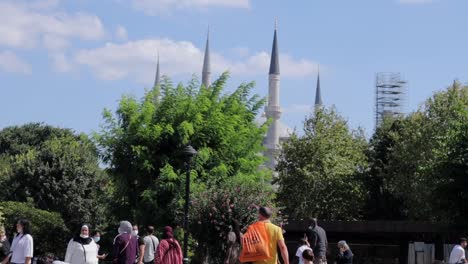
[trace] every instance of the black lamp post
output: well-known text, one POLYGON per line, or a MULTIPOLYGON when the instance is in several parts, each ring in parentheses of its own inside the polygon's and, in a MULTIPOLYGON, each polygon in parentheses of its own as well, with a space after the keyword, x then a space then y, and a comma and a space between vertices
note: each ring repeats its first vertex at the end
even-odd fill
POLYGON ((188 252, 188 248, 189 226, 189 215, 190 193, 190 181, 191 167, 191 163, 193 158, 197 153, 197 151, 190 145, 188 145, 184 150, 185 155, 188 157, 187 165, 186 178, 185 198, 184 217, 184 246, 183 250, 184 260, 184 264, 188 264, 189 263, 188 252))

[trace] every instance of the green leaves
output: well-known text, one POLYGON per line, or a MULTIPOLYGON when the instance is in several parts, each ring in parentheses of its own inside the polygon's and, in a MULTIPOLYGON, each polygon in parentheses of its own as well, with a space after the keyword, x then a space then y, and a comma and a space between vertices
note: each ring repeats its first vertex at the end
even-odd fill
POLYGON ((371 147, 368 154, 371 165, 365 181, 370 191, 369 208, 378 209, 370 212, 370 217, 375 218, 407 219, 431 221, 439 221, 464 220, 468 214, 468 207, 459 203, 461 198, 468 194, 464 188, 456 188, 467 184, 465 179, 468 174, 468 163, 466 157, 467 150, 466 145, 468 126, 468 87, 463 87, 457 81, 452 86, 445 90, 437 93, 427 100, 419 110, 403 118, 395 120, 386 120, 383 126, 377 129, 376 133, 371 141, 371 147), (392 208, 390 212, 385 208, 392 208))
POLYGON ((240 174, 249 175, 254 178, 265 172, 259 172, 258 167, 263 163, 263 157, 258 155, 262 150, 262 142, 265 129, 256 126, 254 119, 259 109, 263 106, 264 100, 250 94, 254 83, 243 84, 231 94, 225 93, 225 87, 229 74, 224 72, 210 87, 200 87, 198 82, 195 78, 185 86, 180 84, 175 88, 167 77, 158 87, 146 92, 140 101, 130 96, 123 96, 114 115, 105 112, 102 131, 96 138, 102 152, 104 160, 109 164, 111 174, 116 187, 115 195, 127 197, 124 203, 113 205, 116 215, 128 218, 128 212, 133 208, 137 208, 133 216, 140 224, 153 223, 169 224, 173 222, 176 212, 173 208, 180 209, 179 201, 183 193, 183 182, 187 159, 181 151, 188 143, 200 152, 193 162, 194 172, 192 176, 193 184, 210 186, 219 184, 225 180, 240 174), (160 89, 162 97, 155 102, 154 98, 160 89))
POLYGON ((297 219, 313 216, 331 220, 348 220, 360 218, 364 199, 364 191, 358 179, 362 170, 367 164, 364 152, 367 145, 365 139, 359 130, 355 131, 348 128, 347 122, 332 109, 319 109, 304 122, 304 136, 293 134, 289 141, 284 142, 277 167, 279 174, 277 184, 279 184, 278 201, 287 208, 289 214, 297 219))
POLYGON ((0 131, 0 159, 5 165, 0 174, 1 200, 31 201, 37 208, 60 212, 66 223, 72 227, 77 226, 85 222, 96 224, 102 224, 102 219, 98 219, 101 212, 97 205, 98 191, 103 175, 98 166, 98 160, 96 148, 84 134, 75 135, 72 131, 39 124, 27 124, 20 127, 9 127, 0 131))

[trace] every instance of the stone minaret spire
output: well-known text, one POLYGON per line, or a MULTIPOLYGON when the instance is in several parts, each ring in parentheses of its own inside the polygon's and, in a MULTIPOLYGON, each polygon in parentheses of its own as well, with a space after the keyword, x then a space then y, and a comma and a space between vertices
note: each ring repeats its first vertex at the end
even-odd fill
POLYGON ((321 94, 320 81, 320 69, 318 68, 317 82, 316 87, 315 104, 315 108, 320 107, 323 105, 321 94))
POLYGON ((276 157, 278 153, 279 147, 279 121, 281 114, 281 110, 279 102, 280 79, 279 56, 278 52, 277 33, 277 23, 275 20, 275 28, 272 48, 270 65, 269 72, 269 85, 268 104, 265 111, 267 119, 271 119, 271 123, 268 130, 266 140, 266 154, 269 159, 267 167, 274 169, 276 165, 276 157))
POLYGON ((209 30, 208 28, 207 38, 206 42, 204 58, 202 74, 202 83, 205 87, 209 87, 211 84, 211 67, 210 58, 209 39, 209 30))
POLYGON ((159 57, 159 53, 158 51, 157 59, 157 63, 156 72, 154 86, 156 86, 160 84, 160 68, 159 57))
POLYGON ((154 103, 157 104, 161 101, 161 90, 159 84, 160 86, 160 70, 159 55, 159 51, 157 57, 157 62, 155 78, 153 89, 155 89, 154 93, 154 103))

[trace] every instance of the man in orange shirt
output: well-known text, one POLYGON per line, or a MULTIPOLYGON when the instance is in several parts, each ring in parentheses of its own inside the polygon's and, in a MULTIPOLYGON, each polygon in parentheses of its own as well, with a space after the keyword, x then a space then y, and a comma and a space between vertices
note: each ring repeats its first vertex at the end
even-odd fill
POLYGON ((268 235, 270 239, 270 246, 269 244, 271 254, 271 258, 267 260, 254 262, 254 264, 275 264, 279 263, 278 260, 277 248, 281 249, 280 250, 283 261, 284 264, 289 264, 289 256, 287 248, 283 237, 283 233, 281 228, 273 224, 269 220, 272 214, 271 209, 264 207, 260 207, 258 211, 259 214, 258 221, 265 222, 268 235))

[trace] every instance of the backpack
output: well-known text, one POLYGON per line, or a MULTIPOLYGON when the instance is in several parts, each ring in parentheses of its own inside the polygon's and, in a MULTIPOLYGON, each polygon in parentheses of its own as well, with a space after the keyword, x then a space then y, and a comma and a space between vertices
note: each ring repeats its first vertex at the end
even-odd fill
POLYGON ((266 223, 262 222, 257 222, 248 227, 247 231, 242 238, 242 250, 239 259, 241 263, 250 262, 263 261, 271 258, 270 245, 270 238, 266 227, 266 223))

